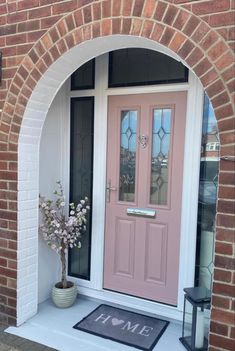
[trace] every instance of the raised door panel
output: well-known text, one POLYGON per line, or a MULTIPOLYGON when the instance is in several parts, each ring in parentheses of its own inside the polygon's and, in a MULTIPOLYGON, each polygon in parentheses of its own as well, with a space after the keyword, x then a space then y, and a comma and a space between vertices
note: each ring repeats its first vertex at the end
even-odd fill
POLYGON ((114 258, 114 274, 117 275, 132 278, 134 277, 134 263, 135 241, 135 221, 121 218, 116 218, 115 231, 115 238, 114 243, 115 247, 114 258))
POLYGON ((166 280, 166 271, 167 265, 166 267, 167 255, 167 225, 165 224, 147 223, 146 227, 145 242, 145 258, 144 279, 146 282, 160 284, 164 285, 166 280))

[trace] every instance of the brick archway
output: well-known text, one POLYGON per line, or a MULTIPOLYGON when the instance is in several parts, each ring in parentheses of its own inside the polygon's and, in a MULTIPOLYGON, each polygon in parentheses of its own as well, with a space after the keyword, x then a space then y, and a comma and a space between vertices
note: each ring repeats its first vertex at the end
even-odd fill
MULTIPOLYGON (((113 35, 127 35, 141 37, 160 43, 174 52, 186 63, 201 81, 205 90, 210 98, 218 121, 221 145, 221 155, 229 155, 233 152, 234 134, 234 119, 233 114, 231 76, 234 57, 230 48, 221 36, 200 18, 194 15, 187 9, 180 8, 168 1, 139 0, 126 2, 122 5, 122 1, 91 1, 87 0, 84 5, 64 16, 39 39, 24 58, 11 82, 3 109, 0 131, 1 140, 5 143, 5 156, 10 165, 11 160, 17 160, 18 140, 21 124, 26 106, 37 84, 51 65, 61 56, 74 47, 95 38, 113 35)), ((230 241, 231 233, 230 229, 234 227, 234 218, 231 214, 231 211, 222 199, 225 190, 220 186, 219 193, 221 199, 218 204, 217 224, 218 228, 216 236, 218 240, 230 241)), ((216 248, 215 265, 222 276, 216 278, 213 289, 214 293, 230 296, 223 284, 225 277, 220 271, 227 267, 231 276, 230 280, 232 284, 232 261, 222 256, 226 251, 226 245, 217 244, 216 248)), ((219 310, 220 302, 216 297, 213 301, 212 317, 213 321, 229 325, 231 317, 232 301, 229 305, 223 318, 219 310)), ((17 200, 16 186, 17 172, 13 165, 7 172, 3 167, 3 179, 11 193, 12 199, 17 200)), ((9 221, 8 228, 17 231, 17 209, 13 206, 2 209, 1 213, 4 224, 9 221)), ((233 169, 231 164, 223 160, 220 165, 220 183, 234 184, 234 175, 226 172, 233 169)), ((10 316, 8 321, 12 323, 15 317, 14 307, 7 302, 5 313, 10 316)), ((6 280, 6 294, 11 290, 14 298, 15 283, 11 280, 11 287, 6 280)), ((6 275, 12 274, 11 278, 16 279, 16 267, 10 272, 6 271, 6 275)), ((12 250, 11 259, 16 261, 16 253, 12 250)), ((16 235, 12 235, 15 240, 16 235)))
MULTIPOLYGON (((11 83, 3 110, 3 115, 9 122, 9 126, 13 122, 11 117, 15 114, 20 120, 23 116, 24 108, 36 84, 53 62, 71 48, 84 42, 99 37, 121 34, 144 37, 164 45, 177 54, 190 68, 200 80, 212 103, 218 120, 233 116, 233 107, 230 93, 232 88, 226 81, 230 81, 231 70, 226 72, 226 68, 231 66, 234 60, 234 56, 229 46, 220 35, 201 19, 190 12, 173 4, 167 4, 167 1, 155 1, 151 0, 141 1, 136 0, 133 5, 131 1, 122 6, 120 1, 114 1, 113 6, 111 1, 104 0, 95 2, 91 1, 85 1, 90 4, 82 7, 68 14, 59 21, 43 35, 24 58, 11 83)), ((9 142, 14 142, 19 131, 13 130, 9 135, 9 142)))

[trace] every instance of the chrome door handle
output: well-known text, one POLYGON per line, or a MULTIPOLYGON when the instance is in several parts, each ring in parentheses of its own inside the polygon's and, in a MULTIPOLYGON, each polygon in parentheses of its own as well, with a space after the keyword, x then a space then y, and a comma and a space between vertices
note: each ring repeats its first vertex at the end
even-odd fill
POLYGON ((111 186, 111 180, 109 180, 107 185, 106 186, 106 201, 109 202, 110 202, 110 195, 111 191, 117 191, 117 187, 111 186))

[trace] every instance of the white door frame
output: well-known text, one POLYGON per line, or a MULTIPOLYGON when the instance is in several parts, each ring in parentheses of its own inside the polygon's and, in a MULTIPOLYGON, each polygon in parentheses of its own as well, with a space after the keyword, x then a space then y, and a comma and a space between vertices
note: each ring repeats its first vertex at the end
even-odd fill
MULTIPOLYGON (((67 83, 67 95, 69 98, 81 96, 95 96, 94 148, 93 179, 93 197, 91 263, 91 279, 88 281, 72 277, 70 279, 78 284, 79 288, 79 293, 91 297, 96 298, 147 312, 165 316, 170 318, 181 319, 183 307, 183 288, 195 285, 194 284, 196 239, 198 195, 200 160, 201 139, 203 96, 203 90, 200 82, 190 70, 189 73, 189 83, 184 83, 170 84, 153 86, 118 88, 107 88, 108 82, 108 54, 104 54, 96 58, 96 85, 94 90, 74 91, 70 91, 70 82, 67 83), (178 302, 177 307, 170 306, 115 292, 108 291, 103 289, 103 268, 104 246, 105 218, 105 203, 107 139, 107 108, 108 96, 113 95, 120 95, 157 92, 171 92, 173 91, 188 91, 186 124, 183 181, 180 254, 179 278, 178 293, 178 302)), ((69 124, 67 120, 64 130, 68 138, 69 133, 68 128, 69 124)))
MULTIPOLYGON (((38 301, 38 218, 39 214, 38 205, 39 181, 39 150, 42 128, 50 106, 57 92, 62 88, 62 95, 65 101, 60 112, 64 114, 65 124, 61 134, 63 149, 60 179, 62 180, 68 195, 69 185, 69 118, 70 112, 66 107, 66 93, 68 100, 70 95, 68 83, 64 85, 67 89, 62 87, 73 71, 89 60, 93 58, 113 50, 130 47, 146 48, 164 53, 185 64, 179 56, 163 45, 154 41, 139 36, 125 35, 110 35, 89 40, 75 46, 59 57, 47 70, 38 82, 32 93, 26 107, 22 121, 18 144, 18 202, 17 231, 18 238, 17 251, 17 324, 18 326, 37 313, 38 301)), ((140 309, 174 317, 182 310, 183 287, 193 285, 195 264, 195 252, 198 184, 199 176, 201 128, 202 112, 202 100, 203 90, 197 78, 190 74, 189 84, 177 85, 180 89, 189 88, 188 106, 188 118, 186 130, 185 164, 184 175, 181 245, 179 293, 179 300, 178 309, 142 300, 111 293, 107 296, 106 292, 99 290, 102 286, 100 278, 102 274, 104 222, 106 158, 106 127, 107 106, 98 105, 95 118, 95 152, 94 167, 95 175, 94 180, 93 209, 93 221, 92 262, 91 283, 79 282, 81 293, 114 301, 140 309), (97 269, 96 273, 94 269, 94 262, 97 269)), ((175 89, 172 85, 161 86, 157 89, 164 91, 175 89)), ((95 95, 97 100, 103 93, 97 89, 95 95)), ((128 89, 123 89, 123 93, 128 93, 128 89)), ((103 98, 107 100, 107 91, 103 98)), ((51 187, 52 192, 54 188, 54 181, 51 187)), ((98 84, 102 88, 102 80, 98 84)), ((119 89, 115 89, 116 93, 120 93, 119 89)))

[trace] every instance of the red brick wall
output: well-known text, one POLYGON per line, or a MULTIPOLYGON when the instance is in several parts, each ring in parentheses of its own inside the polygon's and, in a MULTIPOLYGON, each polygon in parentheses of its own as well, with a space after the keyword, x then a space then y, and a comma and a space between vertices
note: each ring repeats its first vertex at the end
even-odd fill
MULTIPOLYGON (((235 155, 235 124, 233 111, 234 97, 234 18, 235 0, 211 0, 195 1, 173 0, 100 0, 96 1, 88 0, 18 0, 0 0, 0 50, 3 55, 3 76, 0 94, 1 123, 0 128, 0 321, 11 324, 15 322, 16 312, 16 284, 17 202, 17 143, 21 122, 26 104, 37 82, 46 70, 60 55, 81 42, 95 37, 113 34, 131 34, 150 38, 168 47, 184 59, 200 79, 213 105, 218 122, 221 146, 221 155, 235 155)), ((235 174, 233 162, 220 161, 219 190, 215 252, 215 267, 212 305, 210 341, 210 350, 231 350, 235 348, 234 309, 235 274, 234 269, 234 250, 235 240, 234 236, 235 218, 234 212, 235 196, 235 174)))

